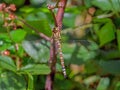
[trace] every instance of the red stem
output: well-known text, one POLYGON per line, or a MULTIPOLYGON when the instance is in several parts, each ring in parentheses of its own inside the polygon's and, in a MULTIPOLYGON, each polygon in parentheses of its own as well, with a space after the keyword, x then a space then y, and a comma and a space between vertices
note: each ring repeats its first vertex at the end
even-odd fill
POLYGON ((65 7, 67 2, 67 0, 60 0, 59 5, 58 3, 59 6, 58 11, 56 17, 57 25, 60 30, 62 29, 62 22, 64 14, 65 7))
POLYGON ((51 73, 48 75, 47 76, 46 81, 45 90, 52 90, 53 88, 53 83, 55 74, 55 70, 56 66, 55 68, 56 60, 57 56, 56 58, 57 55, 55 53, 55 44, 53 40, 51 40, 50 54, 49 65, 51 69, 51 73))
MULTIPOLYGON (((51 43, 50 54, 49 65, 51 69, 51 73, 47 76, 46 81, 45 90, 52 90, 53 89, 53 85, 55 73, 56 69, 55 70, 56 66, 57 54, 55 53, 56 51, 56 47, 55 49, 56 45, 55 42, 53 38, 51 38, 51 43)), ((62 22, 64 14, 65 7, 67 2, 67 0, 60 0, 58 4, 58 11, 55 18, 54 23, 55 21, 55 28, 57 26, 60 31, 62 28, 62 22)))

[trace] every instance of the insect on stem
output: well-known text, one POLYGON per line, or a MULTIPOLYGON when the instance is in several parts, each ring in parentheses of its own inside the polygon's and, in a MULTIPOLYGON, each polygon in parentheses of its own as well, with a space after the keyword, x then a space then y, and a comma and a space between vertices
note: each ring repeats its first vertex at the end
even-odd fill
POLYGON ((57 48, 59 55, 62 68, 62 73, 63 71, 64 78, 67 78, 66 69, 65 68, 64 59, 63 55, 60 41, 61 37, 60 32, 57 27, 56 27, 53 32, 53 37, 57 45, 58 50, 57 48))

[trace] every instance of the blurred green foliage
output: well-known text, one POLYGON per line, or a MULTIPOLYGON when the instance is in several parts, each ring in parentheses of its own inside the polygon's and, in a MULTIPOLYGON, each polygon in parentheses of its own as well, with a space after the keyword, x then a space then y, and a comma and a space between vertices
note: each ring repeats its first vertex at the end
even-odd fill
MULTIPOLYGON (((120 69, 119 71, 120 65, 120 31, 119 27, 120 17, 119 13, 120 11, 120 0, 69 0, 65 12, 63 22, 62 38, 61 42, 64 55, 68 78, 70 79, 66 80, 63 77, 59 59, 59 56, 56 66, 56 73, 53 90, 120 90, 120 69), (88 9, 92 7, 96 10, 93 15, 88 13, 88 9), (88 14, 92 16, 87 18, 92 20, 88 23, 84 22, 88 14)), ((2 13, 0 11, 0 90, 26 90, 27 87, 30 90, 44 90, 46 75, 50 73, 50 69, 47 64, 49 59, 49 53, 50 43, 41 38, 35 30, 39 32, 43 33, 49 37, 53 36, 51 28, 53 28, 54 24, 53 18, 51 14, 47 8, 47 3, 54 4, 58 0, 53 0, 54 2, 50 0, 0 0, 0 3, 4 2, 8 4, 14 3, 17 7, 16 15, 27 23, 27 25, 21 22, 20 20, 16 21, 17 26, 17 30, 10 29, 8 34, 6 27, 3 26, 4 21, 2 17, 2 13), (16 62, 20 60, 18 59, 22 60, 22 65, 19 69, 16 62), (6 56, 3 54, 6 50, 10 52, 10 55, 6 56), (16 43, 19 47, 17 53, 15 47, 16 43), (27 26, 30 25, 30 27, 27 26)))

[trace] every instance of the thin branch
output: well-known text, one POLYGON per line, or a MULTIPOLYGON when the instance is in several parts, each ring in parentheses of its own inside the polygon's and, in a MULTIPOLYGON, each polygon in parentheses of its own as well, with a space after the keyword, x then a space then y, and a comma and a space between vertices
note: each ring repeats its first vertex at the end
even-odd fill
POLYGON ((38 34, 39 34, 41 38, 45 39, 46 41, 50 41, 51 39, 47 36, 44 34, 39 32, 38 34))
POLYGON ((39 30, 32 26, 22 19, 21 19, 17 17, 15 18, 17 19, 23 23, 25 24, 23 25, 25 25, 33 30, 41 36, 39 37, 41 37, 47 41, 50 41, 50 38, 44 34, 40 32, 39 31, 39 30))
POLYGON ((52 90, 53 88, 53 83, 56 70, 56 66, 54 65, 56 65, 56 61, 57 55, 55 53, 55 44, 53 40, 51 40, 50 54, 49 65, 51 69, 51 73, 48 75, 47 75, 45 87, 45 90, 52 90))
POLYGON ((55 7, 56 6, 51 6, 49 3, 47 6, 49 10, 50 11, 52 16, 53 16, 55 26, 57 27, 57 23, 55 15, 53 11, 53 10, 55 7))

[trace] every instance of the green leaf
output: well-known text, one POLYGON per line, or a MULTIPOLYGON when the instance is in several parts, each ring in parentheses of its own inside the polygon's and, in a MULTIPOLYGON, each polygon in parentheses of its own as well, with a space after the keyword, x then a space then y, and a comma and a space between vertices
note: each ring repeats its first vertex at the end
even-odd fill
POLYGON ((35 21, 37 20, 31 21, 27 21, 27 23, 28 23, 30 27, 24 25, 24 29, 26 30, 30 33, 34 32, 32 31, 34 30, 38 35, 38 32, 44 33, 46 35, 50 37, 52 34, 52 32, 48 23, 47 20, 43 19, 45 20, 39 20, 35 21))
POLYGON ((29 55, 36 61, 34 62, 41 63, 46 63, 48 61, 49 55, 49 49, 47 48, 48 47, 43 44, 45 43, 47 45, 43 40, 40 40, 42 39, 38 36, 34 35, 29 35, 25 38, 27 39, 23 41, 22 44, 22 45, 24 49, 28 54, 29 55))
POLYGON ((25 38, 26 34, 26 32, 25 31, 21 29, 16 29, 18 30, 14 30, 10 32, 10 35, 13 41, 16 42, 20 42, 25 38))
POLYGON ((26 66, 21 68, 20 71, 20 72, 24 74, 29 73, 33 75, 42 75, 40 74, 45 75, 50 73, 50 69, 47 65, 41 64, 30 64, 26 66))
POLYGON ((28 75, 28 86, 27 90, 35 90, 33 88, 35 87, 33 86, 34 84, 34 80, 32 79, 34 79, 32 75, 30 73, 26 74, 28 75))
POLYGON ((120 51, 120 30, 117 30, 117 38, 118 48, 120 51))
POLYGON ((108 1, 110 0, 93 0, 91 1, 93 5, 98 7, 103 10, 111 10, 112 8, 112 6, 110 2, 108 1))
POLYGON ((17 69, 15 65, 13 60, 9 57, 5 56, 0 56, 0 67, 2 67, 4 69, 10 70, 16 72, 16 68, 17 69))
POLYGON ((103 72, 108 73, 115 74, 116 75, 120 74, 120 68, 119 70, 120 66, 120 60, 115 61, 117 60, 114 60, 110 61, 101 61, 99 64, 103 71, 103 72))
POLYGON ((106 45, 105 44, 110 42, 115 39, 115 33, 113 24, 109 22, 110 23, 107 23, 103 26, 99 32, 99 36, 98 34, 100 42, 100 46, 106 45))
MULTIPOLYGON (((0 74, 0 90, 26 90, 26 86, 27 84, 24 76, 19 75, 12 72, 7 72, 9 71, 5 72, 4 72, 0 74)), ((33 89, 32 88, 32 90, 33 90, 33 89)))
POLYGON ((110 83, 110 79, 108 78, 101 78, 99 83, 97 87, 97 90, 107 90, 108 87, 110 83))

